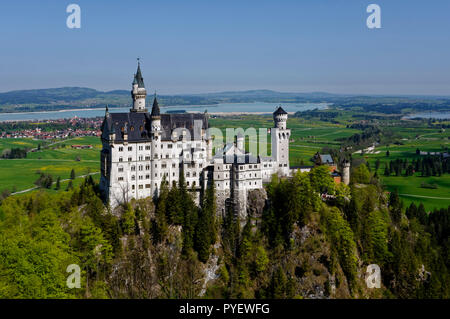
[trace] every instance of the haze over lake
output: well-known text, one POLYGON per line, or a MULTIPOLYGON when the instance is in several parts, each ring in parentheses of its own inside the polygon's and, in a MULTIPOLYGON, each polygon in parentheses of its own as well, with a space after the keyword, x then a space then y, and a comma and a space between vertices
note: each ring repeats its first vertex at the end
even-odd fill
MULTIPOLYGON (((221 103, 213 105, 194 105, 188 106, 184 105, 161 107, 161 112, 164 113, 170 111, 203 112, 206 110, 210 113, 233 113, 237 112, 252 113, 272 113, 279 104, 275 103, 255 102, 253 103, 221 103)), ((68 110, 54 111, 34 112, 12 113, 0 113, 0 121, 14 121, 37 120, 57 119, 66 118, 81 117, 86 118, 102 116, 105 114, 105 109, 101 108, 97 108, 93 109, 84 109, 68 110)), ((324 109, 328 107, 329 103, 282 103, 283 108, 288 112, 295 112, 316 109, 324 109)), ((117 112, 129 112, 129 107, 125 108, 109 108, 110 113, 117 112)))

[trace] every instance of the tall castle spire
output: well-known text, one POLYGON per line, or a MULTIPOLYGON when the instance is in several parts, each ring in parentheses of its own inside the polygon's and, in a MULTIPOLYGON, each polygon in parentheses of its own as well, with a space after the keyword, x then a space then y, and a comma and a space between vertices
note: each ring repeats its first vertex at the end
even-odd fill
POLYGON ((152 117, 158 117, 160 116, 160 112, 159 105, 157 99, 156 93, 155 91, 154 98, 151 114, 152 117))
POLYGON ((138 63, 137 70, 134 76, 134 79, 132 84, 132 88, 131 95, 133 99, 133 106, 130 111, 135 112, 146 112, 145 104, 146 92, 144 81, 140 67, 140 61, 138 57, 138 63))

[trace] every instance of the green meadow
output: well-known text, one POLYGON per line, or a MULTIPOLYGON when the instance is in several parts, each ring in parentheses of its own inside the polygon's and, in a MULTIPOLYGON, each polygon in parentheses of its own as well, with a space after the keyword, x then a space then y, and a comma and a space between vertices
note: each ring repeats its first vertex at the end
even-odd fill
POLYGON ((450 132, 447 131, 441 132, 436 129, 431 129, 418 127, 412 128, 405 128, 403 127, 394 129, 401 137, 400 141, 401 145, 394 144, 376 147, 377 154, 353 154, 354 158, 364 158, 370 165, 374 172, 376 160, 380 160, 380 167, 377 173, 380 177, 387 190, 392 191, 397 189, 401 197, 408 206, 412 202, 423 202, 427 209, 441 208, 450 206, 450 175, 446 174, 439 177, 434 176, 426 177, 422 177, 419 172, 412 176, 408 177, 400 176, 391 176, 387 177, 383 175, 385 166, 392 160, 407 158, 409 163, 414 159, 423 157, 416 154, 416 149, 428 152, 445 152, 450 146, 450 132), (435 189, 422 188, 421 183, 431 184, 435 184, 439 187, 435 189), (389 150, 389 156, 386 155, 389 150))
MULTIPOLYGON (((58 176, 62 179, 69 179, 71 170, 74 169, 77 176, 93 173, 99 171, 99 152, 101 148, 100 139, 96 137, 81 137, 50 144, 45 148, 36 152, 29 152, 26 159, 4 159, 0 160, 0 191, 7 189, 11 191, 21 191, 35 187, 34 182, 39 178, 38 171, 52 175, 55 181, 58 176), (72 144, 85 145, 93 145, 93 149, 78 150, 70 148, 72 144), (60 144, 66 144, 62 148, 60 144)), ((8 139, 0 139, 0 150, 11 147, 17 147, 17 142, 24 143, 21 145, 37 145, 39 142, 29 139, 22 139, 19 141, 8 139)), ((62 189, 66 183, 62 183, 61 185, 62 189)))

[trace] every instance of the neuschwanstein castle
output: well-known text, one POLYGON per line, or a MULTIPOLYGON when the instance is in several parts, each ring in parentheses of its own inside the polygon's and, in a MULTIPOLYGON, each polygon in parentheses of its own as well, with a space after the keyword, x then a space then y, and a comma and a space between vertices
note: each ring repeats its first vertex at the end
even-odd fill
POLYGON ((235 143, 226 144, 217 154, 213 155, 213 139, 207 134, 208 124, 208 114, 183 113, 175 114, 161 114, 157 99, 155 94, 150 114, 146 107, 146 91, 139 63, 133 82, 131 94, 133 105, 129 113, 109 113, 107 108, 102 128, 101 175, 100 187, 105 198, 113 207, 132 198, 138 199, 156 195, 164 178, 171 186, 173 181, 178 182, 181 174, 184 174, 187 187, 194 190, 197 194, 209 183, 214 183, 219 205, 224 208, 226 202, 232 200, 238 211, 245 210, 248 190, 263 188, 263 182, 269 181, 273 173, 286 176, 290 175, 289 156, 289 140, 292 132, 287 127, 288 114, 280 107, 273 113, 274 127, 270 129, 271 141, 271 158, 254 155, 245 151, 243 135, 237 135, 235 143))

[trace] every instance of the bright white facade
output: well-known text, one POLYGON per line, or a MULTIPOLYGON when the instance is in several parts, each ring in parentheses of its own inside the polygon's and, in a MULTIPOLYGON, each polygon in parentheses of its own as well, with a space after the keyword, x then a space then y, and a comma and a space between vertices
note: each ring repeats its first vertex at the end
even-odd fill
POLYGON ((271 130, 272 157, 254 156, 244 150, 244 136, 238 136, 235 143, 228 144, 213 157, 212 152, 212 140, 208 135, 208 115, 187 113, 175 114, 160 114, 158 103, 155 95, 151 112, 147 111, 145 103, 146 92, 139 64, 131 90, 133 105, 129 113, 110 113, 107 109, 102 127, 101 176, 100 187, 106 200, 114 207, 133 198, 143 198, 157 195, 163 178, 170 184, 179 182, 181 173, 183 174, 188 188, 198 193, 210 183, 214 183, 218 200, 218 208, 224 212, 226 205, 231 204, 241 212, 245 210, 247 193, 249 190, 262 188, 264 182, 270 181, 272 174, 276 173, 286 176, 290 175, 289 158, 289 141, 291 132, 287 127, 287 114, 280 106, 274 113, 274 126, 271 130))

